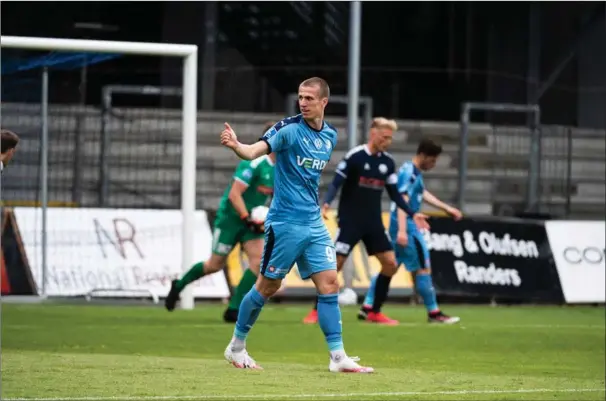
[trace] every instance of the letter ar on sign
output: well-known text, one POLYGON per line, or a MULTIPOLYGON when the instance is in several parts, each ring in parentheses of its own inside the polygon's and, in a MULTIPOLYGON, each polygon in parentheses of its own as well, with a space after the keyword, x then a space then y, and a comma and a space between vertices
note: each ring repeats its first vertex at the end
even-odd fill
POLYGON ((107 243, 111 244, 114 250, 124 259, 128 259, 125 244, 130 243, 142 260, 144 256, 135 238, 136 234, 136 227, 127 218, 116 218, 112 219, 113 230, 106 230, 99 221, 99 220, 93 217, 93 223, 99 247, 104 258, 108 257, 105 247, 107 243))

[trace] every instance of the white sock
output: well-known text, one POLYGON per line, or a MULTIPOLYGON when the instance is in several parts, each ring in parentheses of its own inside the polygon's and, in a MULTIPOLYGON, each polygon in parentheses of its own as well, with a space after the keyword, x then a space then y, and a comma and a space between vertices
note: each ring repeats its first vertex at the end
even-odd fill
POLYGON ((330 351, 330 356, 333 361, 338 362, 339 362, 346 358, 347 356, 344 350, 338 350, 336 351, 330 351))
POLYGON ((239 339, 234 336, 231 341, 232 351, 239 352, 245 349, 246 344, 244 340, 239 339))

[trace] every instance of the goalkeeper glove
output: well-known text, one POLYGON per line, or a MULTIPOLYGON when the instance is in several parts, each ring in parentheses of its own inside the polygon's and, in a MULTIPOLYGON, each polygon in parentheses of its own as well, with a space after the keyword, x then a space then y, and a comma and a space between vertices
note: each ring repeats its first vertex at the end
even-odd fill
POLYGON ((251 231, 255 233, 260 234, 264 233, 264 223, 262 222, 257 222, 252 220, 249 215, 245 215, 247 216, 242 216, 242 219, 247 226, 251 231))

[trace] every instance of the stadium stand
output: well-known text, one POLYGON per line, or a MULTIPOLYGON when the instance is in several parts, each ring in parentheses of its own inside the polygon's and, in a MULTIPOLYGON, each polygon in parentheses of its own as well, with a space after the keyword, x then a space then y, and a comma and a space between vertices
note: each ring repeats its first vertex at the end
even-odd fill
MULTIPOLYGON (((179 208, 180 187, 181 127, 179 110, 157 109, 121 109, 115 108, 106 130, 111 139, 111 148, 107 155, 110 176, 107 206, 179 208)), ((555 215, 564 215, 569 204, 569 217, 580 218, 603 217, 605 213, 606 131, 554 126, 542 126, 540 198, 541 205, 555 215)), ((471 124, 470 129, 466 201, 468 214, 510 214, 523 200, 527 181, 528 129, 523 127, 495 127, 488 124, 471 124)), ((51 201, 73 202, 74 171, 79 171, 82 194, 80 206, 98 207, 99 177, 99 163, 101 148, 101 118, 99 109, 85 106, 49 105, 49 192, 51 201), (80 165, 74 168, 73 158, 77 125, 82 136, 80 165)), ((215 208, 237 160, 236 156, 218 143, 218 136, 224 121, 229 121, 245 143, 258 139, 265 121, 280 119, 280 115, 215 112, 210 113, 200 112, 198 116, 198 138, 197 207, 215 208)), ((18 156, 3 182, 7 201, 38 201, 39 181, 34 179, 39 171, 40 131, 40 105, 16 103, 2 103, 3 126, 9 127, 23 138, 18 156)), ((395 136, 391 151, 398 165, 413 155, 419 138, 429 136, 443 143, 445 151, 436 169, 428 174, 427 187, 444 200, 454 200, 457 193, 460 126, 458 122, 426 122, 398 120, 400 134, 395 136)), ((322 190, 330 182, 336 165, 347 150, 346 118, 335 117, 328 119, 339 129, 340 141, 325 172, 322 190)), ((385 209, 389 200, 385 197, 385 209)))

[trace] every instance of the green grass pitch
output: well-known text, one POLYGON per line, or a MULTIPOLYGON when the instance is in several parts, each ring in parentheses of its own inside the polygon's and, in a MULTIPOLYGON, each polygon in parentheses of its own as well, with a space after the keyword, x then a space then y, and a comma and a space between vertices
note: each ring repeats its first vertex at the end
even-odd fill
POLYGON ((603 307, 517 307, 447 306, 444 311, 461 316, 462 323, 452 326, 428 325, 423 308, 389 304, 384 311, 403 322, 400 326, 384 327, 356 321, 354 308, 343 308, 344 341, 348 354, 361 357, 361 362, 377 369, 373 375, 335 374, 328 372, 328 353, 319 327, 303 325, 301 321, 310 305, 267 305, 247 340, 249 353, 266 369, 262 371, 237 370, 223 360, 223 351, 231 337, 233 326, 221 322, 222 305, 197 305, 195 310, 169 313, 159 306, 119 306, 47 304, 25 305, 3 303, 2 308, 2 400, 30 399, 45 400, 228 400, 232 399, 305 400, 323 399, 376 400, 605 400, 605 316, 603 307))

